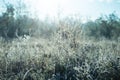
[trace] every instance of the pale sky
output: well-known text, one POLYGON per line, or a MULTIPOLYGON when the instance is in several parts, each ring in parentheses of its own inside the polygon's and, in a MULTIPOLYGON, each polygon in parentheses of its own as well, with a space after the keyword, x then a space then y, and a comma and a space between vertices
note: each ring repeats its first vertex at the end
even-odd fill
MULTIPOLYGON (((113 12, 117 12, 115 13, 118 14, 120 17, 120 0, 26 0, 26 4, 30 5, 29 6, 30 11, 34 12, 37 16, 41 18, 41 19, 47 16, 56 17, 60 12, 61 16, 66 16, 78 14, 81 16, 86 17, 96 18, 102 14, 104 15, 105 14, 109 14, 113 12)), ((7 0, 11 3, 13 3, 17 0, 7 0)), ((0 5, 0 9, 2 12, 2 9, 0 5)))

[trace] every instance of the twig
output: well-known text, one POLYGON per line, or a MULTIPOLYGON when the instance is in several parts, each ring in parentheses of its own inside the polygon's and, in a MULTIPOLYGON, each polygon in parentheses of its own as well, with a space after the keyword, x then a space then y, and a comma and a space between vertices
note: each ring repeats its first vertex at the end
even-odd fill
POLYGON ((26 80, 25 79, 28 73, 32 70, 34 69, 32 68, 31 68, 24 74, 26 75, 24 75, 22 80, 26 80))

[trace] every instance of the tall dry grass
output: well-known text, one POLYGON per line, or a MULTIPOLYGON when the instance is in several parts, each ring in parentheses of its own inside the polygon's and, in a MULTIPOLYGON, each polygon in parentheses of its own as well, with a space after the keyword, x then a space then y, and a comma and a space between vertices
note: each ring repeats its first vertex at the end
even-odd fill
POLYGON ((36 38, 27 36, 23 38, 15 39, 11 41, 6 42, 1 37, 0 42, 0 80, 119 80, 120 78, 120 43, 116 41, 108 40, 103 39, 99 41, 97 41, 84 37, 82 32, 80 28, 76 27, 67 27, 60 28, 55 31, 49 39, 41 38, 36 38))

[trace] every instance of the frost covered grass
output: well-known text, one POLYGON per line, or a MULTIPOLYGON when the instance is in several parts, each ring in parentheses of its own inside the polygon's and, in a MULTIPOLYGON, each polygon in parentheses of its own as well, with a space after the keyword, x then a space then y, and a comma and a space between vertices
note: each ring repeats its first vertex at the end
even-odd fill
POLYGON ((0 80, 119 80, 120 78, 120 42, 109 40, 101 40, 97 41, 89 39, 85 39, 85 38, 80 36, 81 32, 77 29, 73 30, 71 27, 71 29, 67 29, 65 30, 61 29, 57 31, 55 31, 53 35, 49 39, 41 38, 34 38, 32 37, 15 39, 11 41, 5 42, 1 37, 0 42, 0 80))

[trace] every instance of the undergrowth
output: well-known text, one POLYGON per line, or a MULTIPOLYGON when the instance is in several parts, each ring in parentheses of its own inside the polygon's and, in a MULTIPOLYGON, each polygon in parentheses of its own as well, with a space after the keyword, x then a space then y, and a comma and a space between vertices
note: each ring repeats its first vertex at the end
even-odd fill
POLYGON ((11 41, 4 41, 1 37, 0 42, 0 80, 119 80, 120 78, 120 43, 116 41, 108 40, 103 40, 97 41, 84 38, 80 36, 81 32, 80 29, 76 28, 77 29, 69 28, 61 28, 54 32, 50 38, 50 39, 27 37, 15 39, 11 41))

